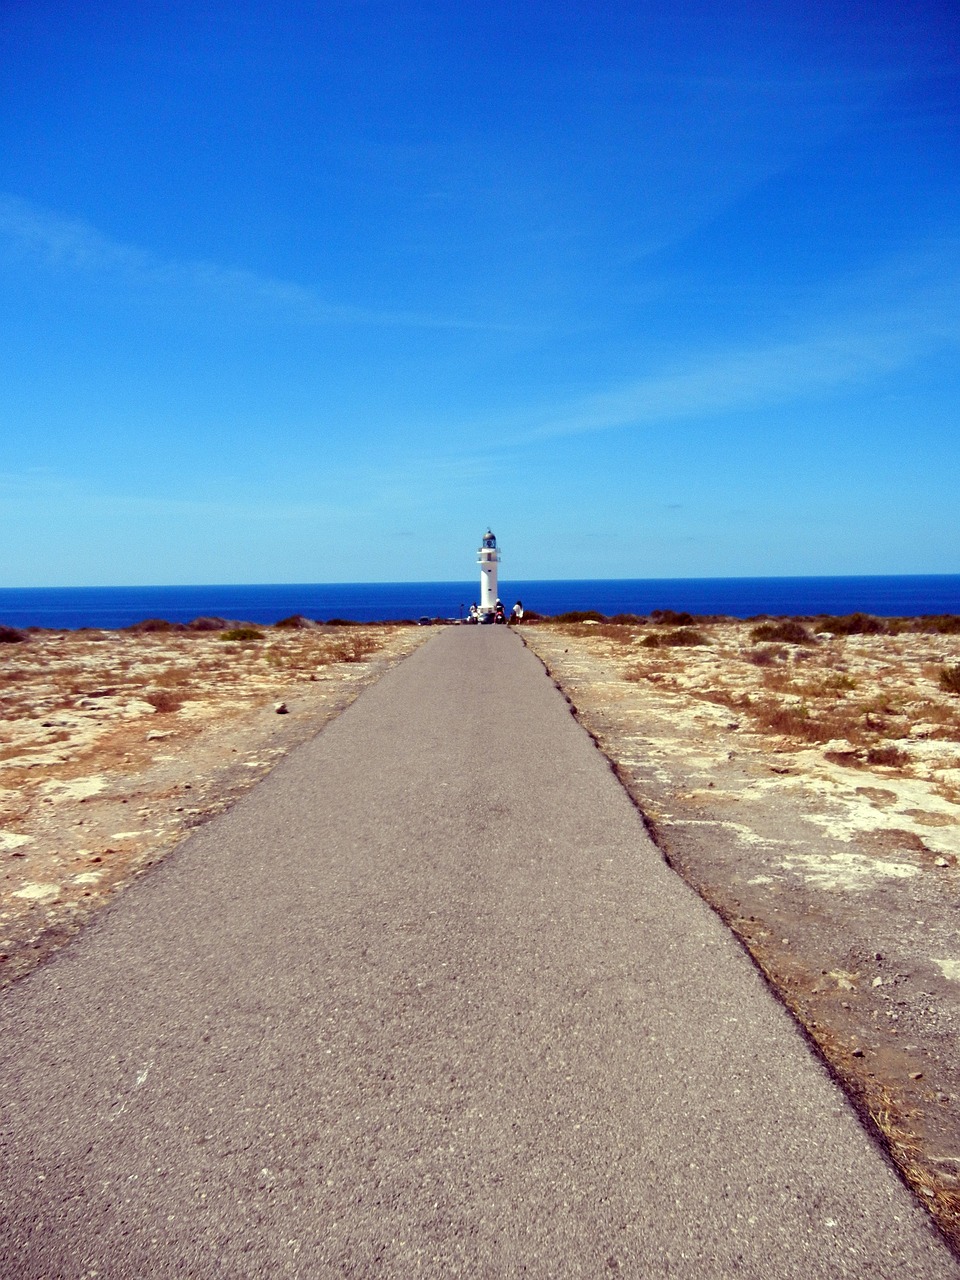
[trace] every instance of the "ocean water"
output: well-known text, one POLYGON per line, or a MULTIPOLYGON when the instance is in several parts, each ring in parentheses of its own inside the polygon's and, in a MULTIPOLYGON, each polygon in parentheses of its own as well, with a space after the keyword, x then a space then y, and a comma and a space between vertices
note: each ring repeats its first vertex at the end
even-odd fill
MULTIPOLYGON (((53 629, 121 628, 153 616, 181 623, 203 615, 268 624, 295 613, 326 621, 335 617, 358 621, 393 620, 423 616, 458 618, 479 595, 476 579, 467 582, 423 583, 309 584, 61 588, 0 588, 0 623, 17 627, 34 626, 53 629)), ((596 610, 609 616, 619 613, 649 614, 654 608, 731 616, 845 614, 857 611, 883 616, 960 613, 960 575, 904 576, 575 580, 521 581, 501 579, 500 594, 508 608, 519 598, 527 609, 550 615, 575 610, 596 610)))

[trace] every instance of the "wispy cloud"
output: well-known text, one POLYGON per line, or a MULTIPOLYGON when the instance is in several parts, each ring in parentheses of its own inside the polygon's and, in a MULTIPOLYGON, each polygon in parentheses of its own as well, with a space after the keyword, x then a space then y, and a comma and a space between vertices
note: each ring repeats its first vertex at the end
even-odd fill
POLYGON ((376 521, 385 510, 419 516, 443 495, 452 492, 470 493, 483 486, 493 485, 503 459, 496 452, 475 451, 464 453, 416 453, 412 456, 354 455, 331 464, 329 457, 301 457, 297 476, 281 473, 266 487, 259 476, 242 478, 224 471, 192 489, 177 472, 145 480, 124 470, 106 476, 101 466, 87 465, 74 473, 44 465, 0 472, 0 515, 28 521, 31 517, 23 514, 40 508, 127 515, 152 522, 204 517, 213 525, 222 520, 242 519, 255 524, 339 521, 345 528, 365 517, 376 521))
POLYGON ((828 321, 795 340, 694 353, 668 369, 537 415, 538 422, 521 433, 529 440, 620 428, 639 427, 791 403, 842 389, 870 384, 873 379, 903 369, 931 352, 960 344, 960 273, 954 272, 938 284, 919 289, 904 305, 847 315, 828 321))
POLYGON ((735 350, 699 358, 686 367, 664 375, 654 375, 616 389, 590 397, 544 421, 536 435, 555 436, 654 423, 771 405, 810 395, 898 366, 907 357, 909 344, 892 335, 872 340, 854 337, 820 338, 750 350, 735 350))
POLYGON ((467 318, 354 306, 330 302, 310 288, 291 281, 209 261, 165 259, 145 249, 111 239, 87 223, 34 205, 13 196, 0 194, 0 243, 7 251, 53 271, 90 274, 119 281, 129 289, 144 292, 162 287, 203 300, 244 306, 249 310, 272 311, 298 323, 464 330, 503 330, 510 326, 467 318))
POLYGON ((158 484, 155 493, 133 492, 133 482, 127 477, 108 479, 86 475, 58 474, 49 469, 33 469, 22 473, 0 473, 0 513, 17 516, 18 524, 38 517, 38 513, 72 511, 80 521, 141 521, 143 528, 156 529, 169 522, 204 522, 209 528, 242 521, 245 526, 261 528, 286 524, 345 523, 355 516, 355 504, 337 497, 313 496, 308 502, 280 494, 268 501, 261 494, 251 495, 247 489, 225 496, 181 496, 172 485, 158 484))

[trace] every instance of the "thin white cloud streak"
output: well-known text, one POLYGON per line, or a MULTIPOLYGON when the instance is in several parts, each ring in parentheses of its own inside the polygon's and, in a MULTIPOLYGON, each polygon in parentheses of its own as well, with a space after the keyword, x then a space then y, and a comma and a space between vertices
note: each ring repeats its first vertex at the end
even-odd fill
POLYGON ((877 90, 886 91, 935 72, 938 66, 876 67, 839 66, 816 68, 805 74, 764 76, 759 75, 713 74, 709 73, 677 75, 664 74, 654 77, 637 77, 638 82, 697 90, 714 90, 719 92, 784 96, 801 96, 805 99, 817 94, 822 102, 833 94, 843 94, 845 100, 861 89, 871 94, 867 106, 875 100, 877 90))
POLYGON ((87 223, 33 205, 14 196, 0 194, 0 244, 6 242, 7 251, 37 263, 49 270, 89 274, 118 280, 128 288, 141 293, 156 288, 168 288, 213 302, 224 301, 258 311, 273 310, 298 323, 454 330, 503 331, 512 327, 470 319, 410 312, 373 309, 331 303, 309 288, 292 282, 204 260, 165 260, 149 251, 112 240, 87 223))
POLYGON ((66 503, 75 516, 114 519, 136 517, 151 520, 171 520, 198 519, 210 524, 232 520, 263 524, 349 520, 355 511, 353 504, 346 502, 328 502, 318 498, 309 502, 269 501, 245 495, 234 498, 184 498, 174 492, 149 494, 126 492, 122 480, 106 487, 100 479, 83 476, 60 475, 49 471, 28 471, 23 473, 0 473, 0 514, 6 509, 9 513, 56 509, 60 512, 66 503))
POLYGON ((585 398, 559 411, 543 411, 538 424, 523 434, 526 441, 607 430, 640 427, 764 408, 787 404, 870 383, 874 379, 901 370, 934 351, 960 344, 960 283, 950 282, 916 297, 911 307, 879 315, 853 317, 797 340, 747 348, 701 354, 674 370, 648 376, 623 386, 585 398))
POLYGON ((534 434, 538 436, 556 436, 633 426, 645 426, 671 420, 724 413, 772 405, 815 394, 899 366, 907 356, 906 344, 893 337, 879 340, 821 339, 709 356, 696 366, 667 375, 653 376, 624 387, 586 399, 571 410, 547 420, 534 434))
POLYGON ((266 497, 254 482, 219 475, 210 485, 226 497, 184 497, 176 479, 157 483, 153 492, 131 492, 131 480, 122 474, 107 482, 97 473, 65 474, 48 467, 0 472, 0 515, 67 507, 76 513, 143 518, 147 521, 201 519, 211 523, 239 520, 256 524, 333 523, 348 529, 364 516, 375 522, 385 511, 419 514, 448 492, 472 492, 475 487, 493 482, 500 461, 497 455, 473 454, 461 456, 423 454, 413 458, 363 458, 331 468, 329 464, 303 463, 307 473, 313 465, 317 473, 309 486, 315 495, 307 500, 284 495, 302 489, 302 473, 295 484, 280 477, 273 487, 278 496, 266 497))

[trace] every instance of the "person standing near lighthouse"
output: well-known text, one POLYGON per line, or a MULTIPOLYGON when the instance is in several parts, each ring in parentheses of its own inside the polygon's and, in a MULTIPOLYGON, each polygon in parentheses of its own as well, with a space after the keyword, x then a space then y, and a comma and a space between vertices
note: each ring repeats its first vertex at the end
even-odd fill
POLYGON ((480 566, 480 586, 481 590, 479 612, 482 621, 492 621, 498 598, 498 587, 497 580, 500 555, 495 536, 489 528, 483 536, 481 546, 478 551, 478 562, 480 566))

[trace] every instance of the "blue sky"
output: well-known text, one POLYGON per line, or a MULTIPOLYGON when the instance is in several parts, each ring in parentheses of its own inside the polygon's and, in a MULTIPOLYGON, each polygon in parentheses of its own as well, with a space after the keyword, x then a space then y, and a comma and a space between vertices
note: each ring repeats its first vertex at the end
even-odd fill
POLYGON ((16 0, 0 11, 0 585, 439 580, 472 578, 479 535, 491 523, 504 549, 504 578, 623 577, 960 572, 960 12, 949 3, 664 3, 338 2, 97 4, 16 0))

